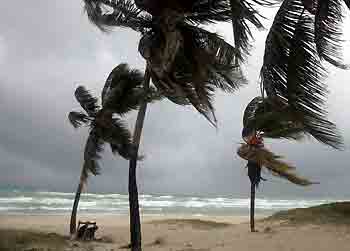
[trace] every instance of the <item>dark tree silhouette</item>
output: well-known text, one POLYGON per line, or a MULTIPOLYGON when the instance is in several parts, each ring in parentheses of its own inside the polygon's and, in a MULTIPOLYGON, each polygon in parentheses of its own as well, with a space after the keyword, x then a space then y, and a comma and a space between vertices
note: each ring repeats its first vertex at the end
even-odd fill
MULTIPOLYGON (((236 50, 217 34, 203 29, 199 25, 207 24, 219 21, 230 21, 232 16, 229 3, 225 0, 197 1, 156 1, 106 0, 84 0, 87 14, 90 20, 103 31, 109 31, 113 26, 126 27, 138 32, 142 35, 139 45, 139 52, 145 59, 147 63, 143 88, 148 89, 150 78, 157 89, 172 102, 181 105, 191 105, 216 127, 216 119, 212 102, 215 89, 218 88, 228 92, 233 92, 246 82, 242 75, 235 56, 236 50)), ((129 172, 130 226, 131 238, 131 247, 133 251, 141 251, 141 230, 138 206, 138 199, 136 177, 136 170, 137 160, 133 157, 130 161, 129 172)), ((146 103, 139 110, 134 136, 134 148, 137 153, 146 110, 146 103)))
POLYGON ((256 97, 246 107, 243 118, 243 125, 242 136, 246 144, 242 144, 237 153, 242 158, 248 161, 247 165, 249 178, 251 183, 251 197, 250 220, 251 232, 255 231, 254 217, 255 201, 255 191, 257 187, 262 179, 261 175, 261 171, 263 167, 269 171, 274 175, 286 179, 295 184, 305 186, 313 184, 313 183, 296 175, 294 172, 295 167, 281 160, 281 156, 276 155, 265 148, 263 142, 263 138, 274 138, 297 139, 301 139, 305 133, 302 124, 295 122, 289 115, 288 106, 280 106, 278 111, 268 98, 264 99, 260 97, 256 97))
POLYGON ((144 99, 148 102, 161 99, 154 88, 150 89, 146 95, 142 88, 143 74, 136 70, 132 70, 125 64, 120 64, 111 72, 106 81, 101 95, 102 99, 102 105, 98 106, 98 99, 92 96, 83 86, 79 86, 75 92, 75 97, 85 112, 79 112, 73 111, 69 113, 68 118, 72 125, 76 128, 84 125, 89 127, 89 136, 86 143, 84 153, 84 161, 79 183, 75 197, 71 216, 70 227, 70 235, 76 234, 76 216, 81 193, 90 173, 94 175, 99 174, 100 170, 98 163, 105 143, 109 144, 113 153, 117 154, 126 159, 130 159, 134 152, 130 133, 126 126, 126 124, 120 117, 132 110, 136 110, 144 99))

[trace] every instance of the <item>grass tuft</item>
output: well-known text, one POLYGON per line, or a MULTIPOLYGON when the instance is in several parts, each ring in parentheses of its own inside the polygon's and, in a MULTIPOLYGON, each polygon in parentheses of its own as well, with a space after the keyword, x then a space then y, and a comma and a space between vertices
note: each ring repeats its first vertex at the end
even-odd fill
POLYGON ((291 224, 322 224, 345 225, 350 225, 350 202, 335 202, 337 203, 324 204, 308 208, 300 208, 283 211, 278 212, 267 218, 264 220, 271 221, 286 221, 291 224))

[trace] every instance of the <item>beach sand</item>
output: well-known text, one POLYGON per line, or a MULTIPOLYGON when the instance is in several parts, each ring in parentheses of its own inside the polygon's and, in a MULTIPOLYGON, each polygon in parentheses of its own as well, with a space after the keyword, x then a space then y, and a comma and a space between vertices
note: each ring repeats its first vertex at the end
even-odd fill
MULTIPOLYGON (((252 250, 267 251, 328 251, 332 250, 345 251, 350 251, 350 227, 325 224, 320 225, 310 224, 295 225, 286 223, 282 221, 270 221, 259 220, 256 225, 259 232, 250 234, 247 217, 207 217, 203 216, 197 217, 171 216, 143 216, 142 233, 144 250, 199 251, 231 250, 244 251, 252 250)), ((83 243, 66 240, 64 245, 56 250, 72 251, 79 250, 99 251, 106 250, 118 250, 129 243, 128 216, 100 215, 96 216, 90 215, 79 216, 80 220, 95 220, 99 226, 96 236, 104 241, 83 243)), ((68 231, 69 216, 58 216, 0 215, 0 228, 3 233, 11 229, 15 232, 39 232, 52 237, 56 234, 67 235, 68 231)), ((39 241, 31 246, 54 249, 47 241, 39 241)), ((24 250, 40 250, 27 248, 24 250)))

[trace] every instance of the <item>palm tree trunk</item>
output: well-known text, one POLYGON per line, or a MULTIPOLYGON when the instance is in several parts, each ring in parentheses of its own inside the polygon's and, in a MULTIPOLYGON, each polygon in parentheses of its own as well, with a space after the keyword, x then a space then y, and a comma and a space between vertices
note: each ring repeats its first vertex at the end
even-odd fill
POLYGON ((256 187, 254 183, 252 181, 251 186, 251 190, 250 207, 250 224, 251 232, 255 232, 255 201, 255 189, 256 187))
MULTIPOLYGON (((138 113, 133 136, 134 153, 129 162, 129 183, 128 187, 129 197, 130 222, 131 246, 131 251, 142 251, 141 242, 141 227, 139 209, 138 191, 137 187, 136 172, 138 153, 143 126, 146 113, 147 105, 147 98, 145 97, 140 106, 138 113)), ((149 93, 148 92, 150 81, 150 76, 147 67, 145 72, 143 89, 145 94, 149 93)))
POLYGON ((70 235, 73 236, 76 232, 76 219, 78 206, 80 198, 81 193, 83 188, 83 182, 80 178, 80 181, 76 192, 74 201, 71 215, 70 224, 70 235))

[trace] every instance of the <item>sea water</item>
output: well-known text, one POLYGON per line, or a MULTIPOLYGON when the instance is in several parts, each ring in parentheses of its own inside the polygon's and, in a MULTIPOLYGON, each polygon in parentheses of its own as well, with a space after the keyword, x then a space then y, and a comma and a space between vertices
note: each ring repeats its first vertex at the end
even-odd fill
MULTIPOLYGON (((219 197, 201 197, 170 195, 159 195, 144 194, 139 195, 140 209, 144 214, 164 215, 169 214, 196 215, 243 215, 247 214, 250 203, 249 198, 219 197)), ((72 208, 74 197, 74 193, 53 192, 45 191, 22 191, 18 190, 6 191, 0 191, 0 214, 69 214, 72 208)), ((94 213, 115 214, 124 215, 128 214, 128 196, 124 194, 113 193, 107 194, 83 193, 80 198, 79 209, 79 213, 94 213)), ((303 208, 336 201, 331 199, 271 199, 258 197, 256 200, 256 213, 266 215, 272 214, 274 212, 294 208, 303 208)))

